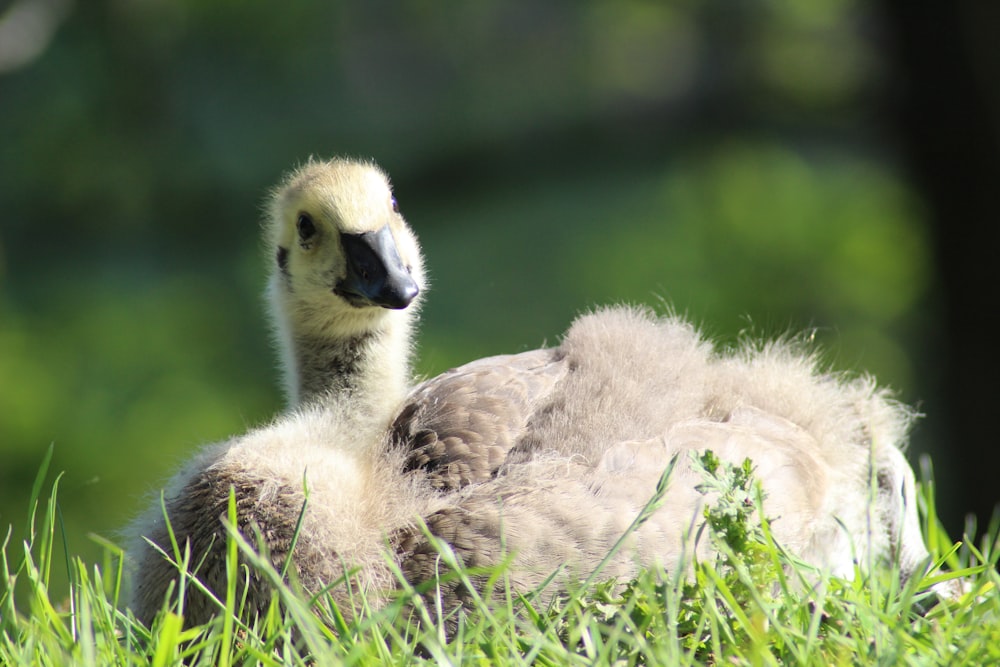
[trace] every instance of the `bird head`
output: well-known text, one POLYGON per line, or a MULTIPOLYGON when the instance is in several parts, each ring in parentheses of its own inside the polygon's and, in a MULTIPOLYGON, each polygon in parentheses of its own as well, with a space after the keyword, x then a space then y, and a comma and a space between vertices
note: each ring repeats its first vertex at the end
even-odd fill
POLYGON ((354 319, 376 316, 381 311, 406 309, 414 304, 423 286, 423 270, 418 242, 402 216, 386 175, 374 163, 344 159, 311 161, 291 173, 272 194, 269 215, 269 247, 273 263, 272 288, 305 319, 323 320, 330 316, 345 315, 354 319))

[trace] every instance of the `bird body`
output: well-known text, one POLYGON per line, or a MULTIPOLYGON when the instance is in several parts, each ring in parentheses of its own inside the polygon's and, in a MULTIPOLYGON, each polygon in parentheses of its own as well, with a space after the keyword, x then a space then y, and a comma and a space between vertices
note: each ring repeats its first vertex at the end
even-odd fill
MULTIPOLYGON (((917 521, 912 472, 900 453, 913 413, 893 401, 868 378, 842 378, 819 371, 815 360, 789 341, 747 346, 730 353, 718 352, 686 322, 673 317, 659 318, 648 311, 621 307, 603 310, 577 319, 558 348, 475 362, 419 386, 395 423, 396 447, 408 452, 405 470, 424 475, 430 487, 459 495, 469 516, 504 515, 507 548, 529 562, 545 563, 538 576, 545 577, 561 562, 593 565, 601 560, 560 553, 586 543, 603 555, 652 495, 661 473, 675 453, 710 451, 735 465, 750 457, 767 496, 763 505, 778 541, 805 560, 844 576, 853 576, 855 560, 868 565, 904 546, 909 560, 901 565, 905 573, 914 573, 927 554, 917 528, 900 545, 897 527, 917 521), (491 401, 486 385, 492 380, 496 391, 517 394, 517 400, 491 401), (471 393, 456 377, 470 374, 484 378, 471 393), (528 513, 518 522, 508 515, 517 507, 528 513), (541 377, 534 396, 523 390, 541 377), (551 538, 535 541, 536 532, 551 538)), ((624 560, 675 566, 686 555, 684 537, 693 537, 706 497, 694 488, 703 481, 682 456, 660 510, 637 533, 638 546, 624 560)), ((483 565, 474 552, 466 559, 483 565)))
MULTIPOLYGON (((224 590, 223 525, 231 486, 235 491, 240 527, 253 542, 258 531, 276 567, 283 567, 308 487, 310 500, 292 560, 298 581, 314 592, 356 567, 355 584, 377 603, 396 585, 385 559, 387 554, 413 583, 432 578, 441 568, 437 552, 421 528, 446 541, 467 566, 494 566, 511 554, 510 578, 517 590, 529 590, 562 567, 565 580, 587 575, 622 535, 652 495, 673 454, 709 450, 734 464, 751 457, 766 494, 764 509, 778 543, 806 561, 850 578, 856 561, 866 567, 901 553, 903 574, 914 574, 927 556, 920 534, 898 530, 917 515, 911 472, 898 450, 912 413, 888 399, 868 378, 845 379, 823 373, 790 342, 719 353, 684 321, 619 306, 578 318, 559 347, 473 362, 414 388, 393 426, 375 446, 356 446, 349 420, 332 405, 309 405, 245 436, 211 447, 178 477, 167 494, 167 511, 176 534, 190 540, 193 554, 210 554, 197 574, 212 590, 224 590), (492 396, 480 386, 493 378, 492 396), (872 499, 873 469, 878 483, 872 499)), ((695 488, 703 481, 682 455, 661 506, 606 567, 606 576, 633 577, 640 566, 676 567, 711 548, 706 539, 696 540, 708 497, 695 488)), ((139 618, 151 618, 176 571, 152 550, 147 550, 137 596, 139 618)), ((441 589, 446 604, 461 605, 468 593, 459 586, 441 589)), ((188 618, 205 620, 212 608, 204 601, 187 603, 188 618)), ((168 545, 165 526, 161 518, 145 531, 156 544, 168 545)), ((251 581, 250 605, 267 603, 267 584, 251 581)))

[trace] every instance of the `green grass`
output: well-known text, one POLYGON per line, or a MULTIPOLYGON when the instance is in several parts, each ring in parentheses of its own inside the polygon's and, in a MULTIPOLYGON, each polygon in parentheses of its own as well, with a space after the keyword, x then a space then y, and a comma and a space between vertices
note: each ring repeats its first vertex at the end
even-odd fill
MULTIPOLYGON (((859 572, 853 581, 827 577, 785 555, 771 537, 768 526, 749 519, 761 501, 749 467, 729 466, 704 457, 706 488, 720 495, 706 514, 709 536, 722 555, 710 562, 694 562, 687 577, 651 568, 629 583, 603 581, 599 566, 589 579, 544 605, 535 593, 520 595, 510 589, 503 566, 484 575, 507 593, 491 599, 476 598, 469 613, 443 620, 433 595, 422 596, 405 581, 389 606, 373 610, 361 595, 351 597, 355 613, 345 615, 322 594, 311 601, 301 595, 231 530, 229 548, 230 574, 236 573, 238 550, 275 584, 275 602, 264 616, 246 624, 239 616, 241 597, 235 578, 219 603, 227 611, 205 626, 185 629, 176 603, 167 603, 151 628, 144 627, 123 607, 123 573, 120 549, 104 540, 104 562, 93 565, 56 548, 60 526, 57 478, 46 498, 42 495, 48 460, 43 465, 32 491, 30 529, 22 541, 7 531, 0 555, 0 665, 288 665, 440 663, 574 665, 610 664, 689 665, 855 664, 976 665, 1000 664, 1000 597, 997 593, 1000 521, 995 521, 980 537, 955 544, 945 535, 934 515, 933 485, 926 467, 920 492, 924 527, 935 562, 927 575, 901 586, 891 566, 869 578, 859 572), (941 579, 964 575, 969 592, 959 600, 942 602, 921 616, 917 609, 930 606, 926 589, 941 579), (49 592, 50 576, 54 567, 68 567, 72 584, 68 600, 54 600, 49 592)), ((438 544, 444 576, 480 580, 484 573, 464 571, 446 544, 438 544)), ((656 494, 632 527, 639 525, 662 499, 656 494)), ((660 491, 668 483, 669 469, 662 477, 660 491)))

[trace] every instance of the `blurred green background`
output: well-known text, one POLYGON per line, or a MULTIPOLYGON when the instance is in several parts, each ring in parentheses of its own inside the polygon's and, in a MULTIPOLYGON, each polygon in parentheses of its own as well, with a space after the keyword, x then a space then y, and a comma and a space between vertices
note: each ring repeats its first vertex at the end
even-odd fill
POLYGON ((12 522, 14 543, 22 537, 30 487, 46 448, 55 443, 53 471, 65 471, 59 494, 70 552, 96 558, 100 551, 90 534, 111 538, 195 447, 262 423, 283 407, 260 297, 267 274, 259 238, 262 202, 282 173, 311 155, 373 156, 391 174, 402 210, 422 240, 432 281, 420 334, 418 371, 430 375, 474 358, 554 343, 575 314, 608 302, 643 302, 684 312, 725 345, 746 333, 764 336, 812 329, 835 369, 870 371, 929 414, 917 431, 910 457, 934 451, 946 515, 957 521, 971 508, 956 477, 963 461, 950 455, 945 391, 948 296, 935 244, 934 207, 906 169, 905 135, 892 125, 896 76, 891 8, 850 0, 486 2, 346 2, 19 0, 0 4, 0 527, 12 522))

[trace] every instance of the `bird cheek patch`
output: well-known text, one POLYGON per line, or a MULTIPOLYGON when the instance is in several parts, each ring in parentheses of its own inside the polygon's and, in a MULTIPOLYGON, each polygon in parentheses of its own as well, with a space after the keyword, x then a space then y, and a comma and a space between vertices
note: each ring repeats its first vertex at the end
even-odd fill
POLYGON ((288 249, 284 247, 279 246, 277 250, 276 257, 277 264, 282 274, 286 277, 290 277, 288 269, 288 249))

